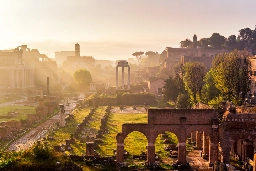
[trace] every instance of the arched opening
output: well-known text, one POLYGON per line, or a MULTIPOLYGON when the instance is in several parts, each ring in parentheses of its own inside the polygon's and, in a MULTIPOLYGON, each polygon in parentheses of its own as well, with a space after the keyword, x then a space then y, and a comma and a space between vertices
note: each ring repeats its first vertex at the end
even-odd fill
POLYGON ((163 166, 168 169, 168 166, 172 166, 178 159, 178 140, 177 136, 173 133, 168 131, 166 131, 163 133, 158 135, 155 142, 155 149, 156 161, 158 161, 162 164, 166 166, 163 166))
POLYGON ((144 165, 144 164, 147 159, 147 145, 148 141, 146 136, 142 133, 138 131, 134 131, 130 133, 129 133, 124 140, 124 161, 131 163, 134 165, 138 166, 140 165, 144 165))

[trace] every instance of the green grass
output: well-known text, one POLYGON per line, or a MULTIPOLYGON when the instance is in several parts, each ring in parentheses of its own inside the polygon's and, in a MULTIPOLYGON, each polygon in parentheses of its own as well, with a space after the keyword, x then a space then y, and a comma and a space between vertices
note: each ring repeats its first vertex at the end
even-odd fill
POLYGON ((35 109, 37 107, 25 106, 16 106, 12 105, 14 106, 6 106, 0 107, 0 122, 4 121, 15 120, 19 121, 19 120, 23 119, 27 119, 27 114, 32 114, 36 112, 35 109), (19 112, 19 114, 15 115, 13 115, 13 117, 8 118, 4 116, 8 116, 7 113, 9 112, 19 112))
POLYGON ((76 110, 73 112, 74 118, 68 122, 67 122, 65 126, 60 128, 56 131, 54 133, 50 132, 50 136, 54 135, 53 136, 55 140, 53 141, 49 141, 50 145, 59 145, 64 143, 66 139, 69 139, 71 134, 74 134, 77 128, 77 125, 81 123, 83 121, 84 117, 88 116, 89 112, 90 112, 90 108, 84 108, 86 109, 76 110))
MULTIPOLYGON (((88 116, 91 109, 92 108, 84 108, 86 109, 76 110, 74 112, 74 119, 72 119, 68 122, 66 123, 65 127, 63 127, 56 131, 53 136, 55 140, 54 141, 50 141, 51 146, 56 145, 65 144, 65 140, 70 138, 70 135, 75 133, 75 132, 77 129, 77 125, 81 123, 86 116, 88 116)), ((98 107, 95 112, 92 116, 91 120, 86 126, 89 131, 88 132, 88 133, 83 134, 86 136, 90 134, 91 133, 96 134, 97 132, 100 128, 101 118, 105 115, 105 111, 106 107, 98 107)), ((73 150, 69 151, 69 154, 83 155, 85 154, 86 144, 87 143, 83 143, 78 140, 77 139, 76 144, 71 145, 73 150)))
MULTIPOLYGON (((105 134, 103 138, 103 143, 99 145, 100 147, 99 153, 104 156, 113 156, 113 152, 116 148, 116 134, 122 131, 122 124, 127 123, 147 123, 147 114, 111 114, 109 118, 109 120, 107 126, 109 130, 109 134, 105 134)), ((125 140, 125 145, 126 143, 125 150, 126 150, 131 153, 136 152, 140 153, 141 151, 145 151, 145 149, 139 150, 137 150, 146 145, 147 143, 146 136, 139 132, 133 132, 129 134, 125 140), (136 138, 136 145, 134 142, 136 138), (133 145, 134 148, 130 147, 133 145)))
MULTIPOLYGON (((147 123, 147 114, 134 114, 130 113, 128 114, 111 114, 111 115, 108 122, 109 134, 105 134, 103 139, 103 143, 99 145, 100 147, 99 153, 104 156, 113 156, 113 152, 116 148, 116 134, 122 131, 122 124, 127 123, 147 123)), ((127 152, 132 155, 139 155, 143 152, 146 152, 146 147, 148 142, 146 137, 143 133, 136 131, 134 131, 127 135, 127 136, 124 141, 124 147, 127 152)), ((165 140, 161 139, 161 135, 158 135, 158 136, 155 143, 155 149, 156 153, 160 156, 162 160, 164 160, 168 158, 169 152, 165 151, 164 148, 164 141, 165 140)), ((178 141, 176 135, 172 133, 168 132, 165 133, 167 133, 169 138, 173 140, 172 142, 176 144, 178 143, 178 141)))

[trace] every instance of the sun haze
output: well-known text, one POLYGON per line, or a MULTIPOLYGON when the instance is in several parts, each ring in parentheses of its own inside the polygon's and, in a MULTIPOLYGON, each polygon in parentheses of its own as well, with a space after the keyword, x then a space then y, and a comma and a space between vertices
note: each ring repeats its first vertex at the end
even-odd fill
POLYGON ((50 57, 54 57, 54 52, 66 50, 74 50, 73 45, 78 42, 81 46, 81 54, 91 56, 97 59, 125 59, 132 57, 132 53, 138 51, 157 51, 161 53, 167 46, 172 47, 179 47, 179 42, 187 38, 192 39, 193 34, 197 34, 198 38, 209 37, 216 32, 226 37, 233 34, 237 36, 240 29, 248 27, 254 29, 256 23, 255 19, 256 13, 255 7, 256 1, 252 0, 243 1, 239 0, 228 0, 224 1, 218 0, 211 1, 199 0, 194 0, 190 1, 184 0, 131 0, 127 1, 113 0, 108 0, 104 1, 100 0, 46 0, 42 1, 36 0, 2 0, 0 3, 1 38, 0 45, 1 49, 8 49, 16 47, 22 44, 27 44, 29 47, 38 49, 41 53, 45 53, 50 57))

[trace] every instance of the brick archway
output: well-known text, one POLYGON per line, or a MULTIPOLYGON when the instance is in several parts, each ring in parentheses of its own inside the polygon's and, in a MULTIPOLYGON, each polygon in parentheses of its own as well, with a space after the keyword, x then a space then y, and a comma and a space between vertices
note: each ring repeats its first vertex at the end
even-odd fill
POLYGON ((122 132, 117 134, 116 138, 117 140, 117 162, 123 162, 124 146, 124 140, 127 135, 131 132, 136 131, 142 132, 146 136, 148 141, 147 150, 147 161, 151 163, 155 163, 155 141, 158 135, 166 131, 169 131, 177 135, 178 141, 178 163, 186 163, 186 139, 187 135, 196 130, 202 130, 208 135, 210 140, 209 144, 210 148, 210 162, 216 161, 218 156, 217 154, 218 148, 218 112, 213 109, 148 109, 148 124, 126 124, 122 125, 122 132))

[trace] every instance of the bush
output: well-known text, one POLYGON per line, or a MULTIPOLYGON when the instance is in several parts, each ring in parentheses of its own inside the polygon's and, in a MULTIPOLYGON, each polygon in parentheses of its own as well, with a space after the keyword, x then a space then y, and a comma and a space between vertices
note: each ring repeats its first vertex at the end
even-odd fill
POLYGON ((33 149, 34 158, 40 160, 48 160, 52 155, 53 157, 53 151, 49 148, 50 147, 46 145, 48 144, 43 143, 39 141, 38 141, 36 145, 33 149))

